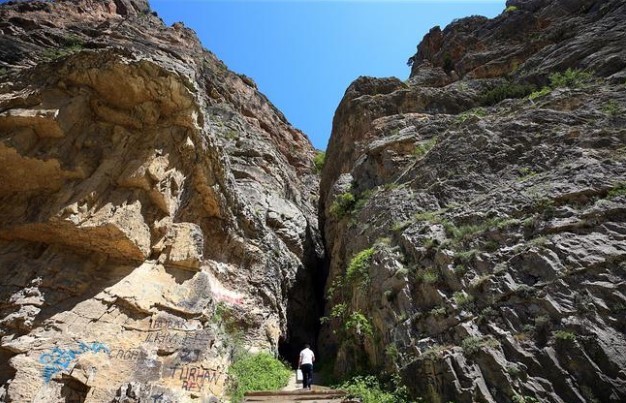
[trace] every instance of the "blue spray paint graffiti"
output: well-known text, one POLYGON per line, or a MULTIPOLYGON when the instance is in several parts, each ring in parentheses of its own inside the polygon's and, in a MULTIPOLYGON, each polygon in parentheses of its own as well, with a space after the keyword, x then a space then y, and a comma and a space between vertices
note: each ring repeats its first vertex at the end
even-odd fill
POLYGON ((56 347, 46 353, 40 355, 39 362, 45 365, 41 375, 47 384, 55 374, 68 368, 72 361, 80 355, 87 352, 92 352, 96 353, 101 352, 111 353, 107 346, 98 342, 94 342, 90 344, 80 342, 77 348, 71 349, 63 349, 56 347))

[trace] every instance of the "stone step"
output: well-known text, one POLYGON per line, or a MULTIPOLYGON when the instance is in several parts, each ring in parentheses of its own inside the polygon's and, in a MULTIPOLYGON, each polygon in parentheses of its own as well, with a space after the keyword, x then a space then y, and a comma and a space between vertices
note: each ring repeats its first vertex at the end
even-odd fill
POLYGON ((314 389, 310 391, 301 390, 289 391, 267 391, 249 392, 244 395, 244 402, 306 402, 329 403, 337 403, 342 402, 347 403, 351 400, 346 400, 347 392, 340 390, 334 390, 326 388, 314 388, 314 389))

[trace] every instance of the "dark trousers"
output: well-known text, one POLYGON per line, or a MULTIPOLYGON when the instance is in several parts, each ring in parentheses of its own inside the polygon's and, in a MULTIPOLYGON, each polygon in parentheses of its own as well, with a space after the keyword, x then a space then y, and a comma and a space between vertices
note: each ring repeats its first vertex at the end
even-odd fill
POLYGON ((303 388, 307 388, 311 386, 312 382, 313 370, 313 365, 311 364, 302 364, 301 367, 300 366, 303 376, 303 388))

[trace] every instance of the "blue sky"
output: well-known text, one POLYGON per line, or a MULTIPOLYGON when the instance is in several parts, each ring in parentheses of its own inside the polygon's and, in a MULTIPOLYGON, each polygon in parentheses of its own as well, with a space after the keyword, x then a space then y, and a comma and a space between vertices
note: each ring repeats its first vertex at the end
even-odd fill
POLYGON ((152 0, 151 7, 169 24, 180 21, 197 32, 204 46, 216 54, 232 70, 252 77, 260 89, 282 111, 292 124, 305 132, 317 149, 325 149, 329 138, 334 112, 348 85, 360 75, 379 76, 394 76, 404 79, 408 78, 409 69, 405 61, 415 53, 417 45, 428 30, 435 25, 443 27, 454 19, 475 14, 491 17, 498 15, 505 7, 505 0, 461 1, 306 1, 302 0, 280 1, 250 0, 246 1, 186 0, 152 0))

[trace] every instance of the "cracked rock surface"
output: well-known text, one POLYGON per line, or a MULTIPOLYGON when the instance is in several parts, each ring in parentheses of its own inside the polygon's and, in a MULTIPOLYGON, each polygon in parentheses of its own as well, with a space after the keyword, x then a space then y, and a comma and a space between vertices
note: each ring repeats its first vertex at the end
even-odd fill
POLYGON ((312 160, 315 151, 304 134, 291 126, 247 77, 230 72, 214 55, 202 48, 194 33, 179 23, 167 28, 144 1, 101 1, 10 2, 0 7, 0 275, 0 400, 9 402, 106 401, 211 402, 223 396, 233 348, 277 350, 279 342, 290 337, 287 325, 290 315, 314 315, 303 310, 291 312, 286 305, 297 284, 310 282, 323 252, 317 228, 316 197, 318 186, 312 160))
POLYGON ((626 109, 626 6, 623 1, 508 1, 510 9, 492 20, 476 16, 456 21, 444 29, 435 28, 420 42, 409 79, 359 77, 348 89, 337 110, 322 177, 320 209, 330 263, 325 324, 320 339, 334 355, 336 375, 366 370, 399 374, 413 395, 429 402, 522 401, 573 402, 617 402, 626 400, 626 222, 626 137, 624 113, 626 109), (553 73, 578 75, 572 82, 557 84, 553 73))

